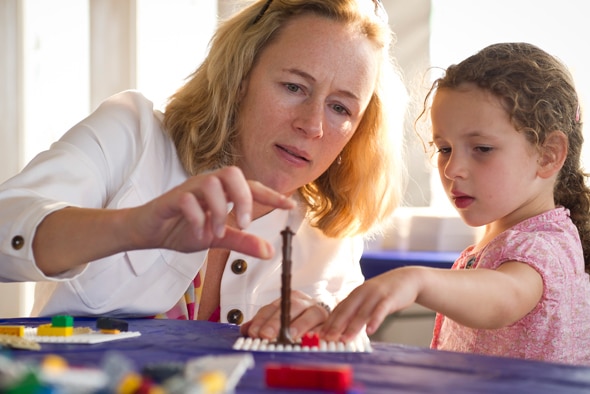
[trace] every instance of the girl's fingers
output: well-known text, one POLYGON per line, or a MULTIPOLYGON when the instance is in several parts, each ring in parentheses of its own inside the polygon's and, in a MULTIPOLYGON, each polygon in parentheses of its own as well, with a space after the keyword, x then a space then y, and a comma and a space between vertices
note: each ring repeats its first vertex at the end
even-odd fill
POLYGON ((370 282, 365 282, 364 284, 356 288, 348 297, 338 304, 328 318, 321 331, 321 336, 328 340, 334 341, 339 340, 347 341, 353 339, 364 328, 367 323, 375 321, 375 313, 381 313, 380 305, 382 300, 376 291, 371 287, 370 282))
POLYGON ((329 315, 329 312, 321 304, 315 303, 308 307, 293 320, 290 325, 290 332, 292 339, 297 340, 307 333, 310 332, 323 323, 329 315))
POLYGON ((349 329, 349 324, 357 308, 352 303, 350 297, 340 303, 329 316, 322 328, 319 335, 329 341, 336 341, 340 340, 344 332, 349 329))

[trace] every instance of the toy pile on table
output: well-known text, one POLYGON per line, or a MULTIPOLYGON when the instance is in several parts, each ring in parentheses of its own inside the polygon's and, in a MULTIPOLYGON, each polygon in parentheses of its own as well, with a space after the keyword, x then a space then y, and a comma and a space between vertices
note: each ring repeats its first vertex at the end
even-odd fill
MULTIPOLYGON (((96 329, 88 327, 74 327, 72 316, 53 316, 51 323, 33 327, 0 325, 0 393, 13 394, 77 394, 81 393, 96 394, 118 393, 125 394, 211 394, 232 393, 246 370, 254 366, 253 352, 260 351, 347 352, 372 351, 363 347, 335 349, 326 348, 316 333, 303 336, 301 343, 284 346, 254 346, 250 338, 240 338, 241 347, 234 345, 233 350, 243 350, 239 352, 219 355, 209 355, 190 359, 185 362, 160 362, 146 365, 139 369, 122 353, 113 351, 105 353, 98 365, 90 367, 70 365, 65 358, 56 354, 49 354, 39 361, 24 361, 14 358, 10 348, 20 349, 39 350, 43 343, 65 343, 88 344, 140 335, 129 331, 127 321, 109 318, 97 318, 96 329)), ((347 364, 321 363, 286 363, 272 362, 266 364, 264 380, 268 388, 295 388, 325 390, 332 392, 349 393, 355 392, 352 367, 347 364)))
POLYGON ((161 363, 146 365, 139 371, 132 361, 119 352, 107 352, 99 366, 91 367, 70 366, 65 358, 55 354, 46 355, 40 362, 27 362, 14 359, 10 349, 40 350, 43 343, 63 343, 90 344, 139 336, 140 332, 129 332, 127 321, 110 318, 97 318, 96 329, 88 327, 74 327, 72 316, 54 316, 50 324, 45 324, 35 327, 0 325, 0 348, 7 348, 0 355, 0 393, 15 394, 27 394, 132 393, 158 394, 163 393, 205 393, 212 394, 232 392, 244 372, 255 364, 251 354, 237 354, 197 357, 181 363, 161 363))
POLYGON ((246 369, 253 367, 254 359, 250 353, 200 357, 189 360, 185 363, 164 363, 147 365, 138 372, 131 361, 119 352, 106 353, 99 367, 89 368, 69 365, 65 359, 57 355, 49 355, 37 363, 25 362, 14 360, 9 353, 4 354, 0 353, 0 392, 8 394, 13 393, 63 394, 96 393, 143 393, 147 394, 180 393, 205 393, 212 394, 232 392, 246 369))
POLYGON ((0 346, 22 349, 35 350, 39 350, 42 343, 64 343, 93 344, 103 342, 123 339, 140 336, 140 332, 134 332, 128 331, 128 323, 122 320, 104 317, 97 320, 96 325, 96 330, 89 327, 74 327, 73 322, 73 317, 66 315, 53 316, 50 324, 43 324, 36 327, 27 327, 20 325, 9 326, 5 325, 0 326, 0 346))

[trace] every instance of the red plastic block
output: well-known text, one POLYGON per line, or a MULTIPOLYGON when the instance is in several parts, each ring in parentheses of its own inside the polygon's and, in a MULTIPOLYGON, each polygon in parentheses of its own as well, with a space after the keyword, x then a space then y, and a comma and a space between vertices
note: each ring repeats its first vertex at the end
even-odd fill
POLYGON ((344 391, 351 387, 353 379, 352 374, 352 366, 345 364, 296 364, 274 363, 269 363, 265 365, 265 382, 268 387, 314 389, 338 391, 344 391))
POLYGON ((304 347, 306 346, 311 348, 314 347, 319 347, 320 345, 320 341, 319 334, 317 333, 306 333, 301 339, 301 346, 304 347))

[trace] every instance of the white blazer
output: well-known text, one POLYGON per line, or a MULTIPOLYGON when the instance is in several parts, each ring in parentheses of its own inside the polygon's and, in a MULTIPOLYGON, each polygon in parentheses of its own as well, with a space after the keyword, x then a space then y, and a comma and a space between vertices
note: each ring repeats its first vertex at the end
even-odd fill
MULTIPOLYGON (((67 206, 116 209, 144 204, 186 180, 188 176, 182 167, 173 144, 162 128, 162 113, 153 109, 153 104, 136 91, 126 91, 109 98, 93 113, 72 128, 48 150, 38 155, 23 171, 0 186, 0 281, 37 281, 33 315, 71 314, 77 316, 149 316, 168 311, 181 297, 205 260, 207 251, 187 254, 161 249, 128 251, 94 261, 55 277, 47 277, 36 266, 31 245, 36 228, 47 214, 67 206)), ((296 232, 292 246, 292 287, 333 306, 364 280, 359 264, 364 242, 361 237, 340 239, 328 238, 311 226, 300 211, 294 223, 292 218, 290 224, 296 232)), ((227 313, 237 309, 242 313, 244 322, 253 317, 257 310, 280 296, 281 282, 281 232, 287 224, 287 212, 277 210, 256 220, 245 230, 258 235, 272 243, 277 252, 273 260, 261 260, 231 251, 223 276, 221 286, 221 322, 227 322, 227 313), (233 273, 232 262, 241 258, 248 264, 243 272, 233 273)))

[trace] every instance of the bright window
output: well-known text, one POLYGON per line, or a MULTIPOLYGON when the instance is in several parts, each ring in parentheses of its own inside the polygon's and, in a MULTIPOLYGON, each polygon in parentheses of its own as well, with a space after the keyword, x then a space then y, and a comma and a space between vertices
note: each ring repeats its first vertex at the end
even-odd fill
POLYGON ((24 66, 23 75, 25 106, 24 104, 24 134, 25 138, 23 164, 31 160, 34 155, 46 149, 68 129, 89 112, 89 41, 88 2, 76 0, 27 0, 23 3, 23 62, 24 66))
MULTIPOLYGON (((460 61, 487 45, 498 42, 517 41, 525 41, 536 45, 561 59, 569 68, 574 77, 580 98, 584 121, 590 115, 588 104, 590 97, 590 57, 584 43, 585 38, 590 36, 590 24, 588 20, 590 2, 582 0, 497 0, 488 2, 467 0, 432 0, 431 31, 431 66, 444 68, 460 61)), ((431 206, 451 207, 440 185, 437 172, 433 170, 431 206)), ((584 159, 586 168, 590 168, 590 128, 585 127, 586 138, 584 159)))

